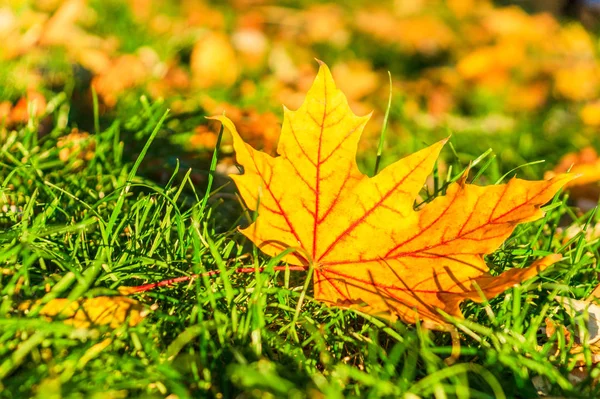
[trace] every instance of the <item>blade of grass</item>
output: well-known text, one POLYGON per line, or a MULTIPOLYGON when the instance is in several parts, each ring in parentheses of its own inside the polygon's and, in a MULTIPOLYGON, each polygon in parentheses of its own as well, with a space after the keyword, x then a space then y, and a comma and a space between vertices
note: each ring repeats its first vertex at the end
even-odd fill
POLYGON ((115 242, 119 239, 119 235, 114 233, 113 229, 124 203, 126 195, 129 192, 131 184, 141 163, 154 139, 158 133, 165 119, 169 112, 167 109, 156 125, 137 159, 128 175, 125 186, 121 190, 118 200, 107 224, 106 228, 107 234, 111 235, 112 239, 110 243, 107 243, 111 249, 113 247, 115 242))
POLYGON ((217 137, 217 141, 213 153, 210 166, 206 191, 201 203, 199 213, 200 211, 200 215, 204 215, 204 211, 211 193, 212 187, 214 180, 214 176, 218 160, 218 154, 224 130, 224 126, 222 124, 217 137))
POLYGON ((377 175, 380 165, 381 157, 382 159, 383 148, 385 140, 385 136, 388 124, 389 116, 391 107, 392 99, 392 78, 391 73, 392 72, 388 71, 389 83, 389 94, 388 101, 383 123, 381 132, 379 142, 376 159, 373 175, 377 175))

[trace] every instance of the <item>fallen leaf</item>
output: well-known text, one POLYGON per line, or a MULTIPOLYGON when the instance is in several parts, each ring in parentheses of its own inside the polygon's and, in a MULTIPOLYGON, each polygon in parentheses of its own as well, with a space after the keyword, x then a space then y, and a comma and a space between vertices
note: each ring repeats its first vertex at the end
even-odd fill
MULTIPOLYGON (((574 356, 568 362, 574 361, 574 368, 568 372, 568 380, 575 385, 590 378, 590 362, 592 367, 600 363, 600 307, 595 302, 599 300, 600 287, 598 285, 584 301, 566 297, 556 296, 555 300, 560 303, 570 317, 576 321, 576 327, 573 335, 563 324, 558 324, 549 318, 545 318, 545 334, 549 338, 558 333, 559 329, 564 338, 565 343, 564 347, 570 348, 568 352, 574 356), (586 348, 591 352, 588 356, 585 352, 586 348), (577 321, 583 320, 583 324, 577 321)), ((546 396, 551 391, 552 387, 547 379, 541 376, 537 376, 531 379, 538 390, 546 396)), ((555 357, 560 354, 559 346, 555 345, 555 357)), ((592 378, 592 384, 597 384, 597 378, 592 378)))
POLYGON ((595 149, 591 147, 587 147, 576 153, 571 153, 564 155, 552 172, 548 172, 546 176, 551 177, 568 171, 580 175, 578 178, 567 183, 565 187, 571 187, 581 185, 583 185, 600 180, 600 160, 595 149))
POLYGON ((23 97, 15 104, 10 113, 10 121, 12 124, 27 123, 31 117, 30 112, 31 112, 37 117, 42 116, 46 111, 47 102, 44 96, 40 93, 34 90, 28 90, 27 95, 23 97))
MULTIPOLYGON (((60 317, 65 324, 72 325, 78 328, 88 328, 94 325, 108 325, 112 328, 116 328, 122 325, 127 321, 129 326, 134 326, 140 323, 142 319, 146 316, 149 310, 139 302, 133 299, 123 296, 101 296, 92 298, 70 301, 67 299, 54 299, 44 305, 39 314, 51 318, 60 317)), ((31 302, 25 302, 18 308, 21 310, 27 310, 31 308, 31 302)))
POLYGON ((344 19, 344 10, 339 4, 331 3, 327 4, 311 5, 303 14, 305 32, 310 43, 321 42, 328 42, 338 47, 342 47, 348 44, 350 33, 346 27, 344 19))
POLYGON ((577 101, 596 99, 600 91, 600 73, 598 69, 598 65, 594 62, 584 62, 580 62, 575 65, 558 69, 553 73, 556 92, 568 100, 577 101))
POLYGON ((441 309, 455 317, 463 317, 458 306, 464 299, 476 299, 472 284, 478 281, 484 295, 491 297, 530 276, 556 259, 550 258, 518 271, 511 271, 496 277, 490 277, 483 256, 496 250, 520 223, 536 220, 544 215, 541 209, 572 176, 561 175, 547 181, 526 181, 514 178, 507 184, 484 187, 467 184, 465 176, 447 188, 446 195, 438 197, 417 211, 413 208, 415 200, 447 140, 443 140, 390 165, 372 179, 359 172, 355 158, 359 137, 370 116, 358 117, 350 111, 346 98, 336 87, 328 67, 321 62, 320 70, 302 106, 296 111, 284 110, 284 121, 276 158, 255 150, 241 139, 232 122, 224 116, 216 116, 233 135, 237 160, 244 168, 244 175, 232 176, 249 210, 258 212, 256 222, 241 231, 266 254, 274 256, 289 248, 297 249, 283 258, 290 264, 314 267, 314 297, 330 305, 352 306, 375 315, 399 317, 408 322, 425 321, 431 328, 444 328, 448 323, 436 310, 441 309))
POLYGON ((514 69, 520 67, 526 58, 525 43, 518 43, 509 42, 507 43, 501 43, 491 46, 478 48, 468 54, 460 60, 457 65, 457 69, 462 76, 466 79, 472 79, 485 86, 496 88, 503 88, 510 77, 509 73, 514 69))
POLYGON ((503 7, 490 10, 482 23, 495 37, 509 37, 516 38, 521 41, 533 43, 543 42, 558 29, 558 25, 555 19, 549 14, 539 14, 531 15, 524 11, 521 7, 515 6, 503 7))
POLYGON ((239 72, 238 68, 237 57, 228 37, 221 33, 215 32, 210 32, 201 38, 195 45, 191 53, 190 68, 192 73, 193 83, 197 88, 207 88, 219 86, 229 87, 234 84, 238 77, 239 72))
POLYGON ((77 128, 73 128, 69 134, 61 137, 57 140, 57 148, 59 148, 59 159, 63 162, 67 162, 73 155, 77 156, 78 164, 82 164, 85 161, 89 161, 94 157, 95 151, 95 139, 86 132, 80 132, 77 128))
POLYGON ((194 133, 190 139, 190 143, 192 148, 199 149, 214 149, 217 143, 218 133, 211 129, 206 125, 200 125, 194 129, 194 133))
POLYGON ((598 285, 590 294, 587 299, 590 302, 600 300, 600 285, 598 285))
POLYGON ((76 26, 77 19, 84 13, 86 5, 84 0, 66 0, 61 5, 46 23, 39 42, 44 45, 62 45, 70 43, 72 44, 74 39, 78 40, 86 35, 76 26))
POLYGON ((79 22, 88 23, 94 19, 94 12, 89 6, 87 0, 66 0, 61 2, 58 8, 49 18, 44 25, 40 33, 38 45, 43 46, 54 46, 65 47, 67 51, 74 55, 86 50, 86 49, 105 50, 111 47, 110 41, 91 34, 78 25, 79 22))
POLYGON ((430 15, 420 15, 398 18, 384 8, 375 10, 365 10, 358 12, 355 18, 356 23, 355 28, 359 31, 369 34, 381 42, 398 44, 404 51, 429 55, 433 55, 441 51, 446 50, 452 46, 456 39, 453 32, 442 20, 430 15))
POLYGON ((507 97, 507 105, 510 110, 517 111, 523 111, 532 112, 544 105, 548 97, 549 89, 549 85, 544 82, 539 82, 520 86, 522 85, 515 85, 509 86, 507 97))
POLYGON ((589 126, 596 127, 600 127, 600 101, 595 101, 585 105, 580 112, 580 116, 584 124, 589 126))
POLYGON ((0 102, 0 126, 4 126, 8 123, 10 122, 10 116, 12 108, 12 103, 9 101, 4 101, 0 102))
MULTIPOLYGON (((579 343, 585 341, 587 345, 593 345, 599 343, 600 339, 600 307, 590 301, 594 298, 589 298, 586 300, 581 300, 565 297, 558 296, 554 299, 561 304, 565 310, 572 318, 583 317, 585 316, 585 329, 580 326, 576 331, 575 336, 579 343)), ((595 362, 600 362, 600 348, 597 348, 597 358, 595 362)))
POLYGON ((269 41, 266 35, 261 30, 252 28, 242 28, 233 33, 231 39, 232 43, 240 57, 240 64, 249 69, 258 70, 264 63, 269 46, 269 41))
POLYGON ((595 149, 591 147, 587 147, 576 153, 570 153, 563 156, 556 167, 551 171, 546 172, 545 178, 551 178, 557 175, 568 171, 579 176, 578 178, 567 183, 565 187, 569 189, 570 193, 570 198, 575 202, 577 206, 583 210, 591 209, 596 206, 600 195, 600 186, 598 183, 600 180, 600 159, 595 149))
POLYGON ((353 61, 346 63, 337 63, 332 69, 332 73, 339 87, 345 94, 350 101, 359 100, 377 90, 379 77, 368 62, 364 61, 353 61))
POLYGON ((137 86, 146 80, 149 75, 149 71, 140 58, 132 54, 127 54, 116 58, 112 61, 110 66, 100 74, 94 77, 92 81, 92 85, 105 104, 110 107, 115 106, 120 95, 127 89, 137 86))
POLYGON ((217 4, 205 4, 208 2, 193 0, 182 0, 180 5, 182 14, 187 16, 187 22, 190 26, 199 27, 203 29, 223 29, 226 23, 225 16, 222 11, 213 7, 217 4))
MULTIPOLYGON (((600 223, 589 224, 585 223, 581 224, 577 223, 574 223, 565 228, 560 227, 557 229, 557 233, 561 233, 562 239, 562 244, 568 244, 576 235, 582 234, 587 244, 590 245, 594 242, 600 238, 600 223)), ((600 292, 599 294, 596 296, 600 296, 600 292)))
POLYGON ((480 9, 489 7, 488 1, 468 0, 447 0, 446 4, 453 14, 460 18, 463 18, 467 16, 472 14, 476 10, 480 10, 480 9))

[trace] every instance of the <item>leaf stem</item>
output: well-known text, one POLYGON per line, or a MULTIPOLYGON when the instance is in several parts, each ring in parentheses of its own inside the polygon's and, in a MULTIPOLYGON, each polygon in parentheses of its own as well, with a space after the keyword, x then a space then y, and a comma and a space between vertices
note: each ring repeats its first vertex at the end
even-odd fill
MULTIPOLYGON (((194 274, 163 280, 158 282, 129 287, 127 286, 119 287, 119 291, 123 294, 128 295, 146 292, 157 288, 166 287, 180 283, 191 281, 197 278, 204 277, 209 277, 220 274, 222 270, 214 270, 198 274, 194 274)), ((305 271, 310 268, 307 266, 276 266, 271 270, 276 271, 284 271, 288 270, 293 271, 305 271)), ((252 273, 258 270, 258 272, 262 272, 266 269, 263 267, 258 268, 252 267, 241 267, 235 269, 234 273, 252 273)))

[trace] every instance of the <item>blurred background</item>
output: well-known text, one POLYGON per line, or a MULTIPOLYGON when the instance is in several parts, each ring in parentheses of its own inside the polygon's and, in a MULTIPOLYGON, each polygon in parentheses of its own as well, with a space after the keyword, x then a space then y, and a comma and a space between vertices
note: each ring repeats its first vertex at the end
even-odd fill
MULTIPOLYGON (((454 152, 444 155, 465 164, 491 148, 496 156, 496 175, 539 159, 547 162, 520 168, 522 176, 538 179, 553 168, 568 169, 574 163, 597 164, 600 122, 600 72, 599 55, 600 1, 555 1, 417 0, 328 2, 307 0, 274 2, 255 0, 209 1, 121 0, 5 0, 0 8, 0 115, 4 132, 26 122, 33 112, 41 121, 40 136, 60 130, 66 142, 85 142, 94 128, 92 87, 97 94, 101 128, 121 119, 124 140, 141 138, 152 108, 172 109, 150 169, 169 177, 176 158, 196 166, 209 159, 216 143, 218 128, 203 117, 226 112, 248 142, 268 152, 275 152, 282 116, 281 104, 293 109, 299 107, 317 71, 316 57, 329 65, 339 87, 345 92, 355 113, 362 115, 374 111, 358 152, 364 169, 370 169, 374 159, 390 90, 388 70, 392 77, 392 103, 383 163, 387 163, 451 133, 454 152)), ((221 150, 225 156, 232 151, 226 136, 221 150)))

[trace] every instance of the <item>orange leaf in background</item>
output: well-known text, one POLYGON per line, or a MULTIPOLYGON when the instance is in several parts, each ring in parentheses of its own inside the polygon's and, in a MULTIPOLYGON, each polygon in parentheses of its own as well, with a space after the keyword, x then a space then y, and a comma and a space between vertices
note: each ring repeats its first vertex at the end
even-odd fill
POLYGON ((327 42, 340 47, 346 46, 348 44, 350 33, 346 26, 344 19, 344 10, 339 4, 332 3, 330 4, 324 4, 312 5, 305 11, 303 16, 305 21, 304 26, 309 42, 313 43, 320 42, 327 42))
POLYGON ((378 88, 379 82, 379 76, 373 69, 370 63, 366 61, 353 61, 345 63, 337 63, 332 69, 332 73, 341 89, 350 101, 359 100, 366 96, 371 94, 378 88))
POLYGON ((59 138, 57 142, 57 147, 59 149, 59 159, 63 162, 68 162, 71 157, 75 155, 79 161, 89 161, 94 158, 95 150, 95 136, 90 136, 90 134, 86 132, 80 132, 77 128, 73 128, 69 134, 59 138))
POLYGON ((403 50, 421 54, 432 55, 451 47, 456 40, 453 31, 441 20, 429 15, 418 15, 402 18, 398 18, 384 8, 373 10, 360 10, 355 17, 355 29, 360 32, 368 33, 382 43, 398 43, 403 50))
POLYGON ((98 94, 106 105, 110 107, 114 107, 118 100, 119 95, 127 89, 137 86, 147 79, 149 75, 148 69, 139 57, 131 54, 127 54, 118 57, 112 61, 109 67, 100 74, 93 78, 92 84, 98 94))
POLYGON ((570 197, 581 210, 586 211, 594 208, 597 204, 600 197, 600 167, 600 159, 596 151, 591 147, 587 147, 576 153, 570 153, 563 156, 556 167, 551 171, 546 172, 545 178, 551 178, 557 175, 568 171, 579 176, 577 179, 570 182, 564 186, 569 189, 570 197))
POLYGON ((578 101, 596 99, 600 91, 600 73, 596 64, 592 62, 580 62, 572 66, 557 69, 553 72, 556 91, 563 97, 569 100, 578 101))
POLYGON ((507 105, 510 110, 531 112, 543 106, 547 100, 549 92, 549 85, 545 82, 537 82, 524 85, 508 85, 507 105))
POLYGON ((552 172, 547 172, 545 178, 551 178, 558 174, 569 172, 579 175, 577 179, 566 184, 566 187, 570 187, 586 185, 590 183, 598 182, 600 179, 600 159, 596 151, 591 147, 587 147, 576 153, 571 153, 564 155, 552 172))
POLYGON ((12 109, 10 113, 10 123, 24 123, 28 122, 31 116, 30 111, 37 117, 42 116, 46 111, 47 102, 44 96, 40 93, 34 90, 28 90, 27 95, 20 98, 19 100, 12 109))
POLYGON ((357 307, 374 315, 400 317, 407 322, 424 321, 432 328, 443 328, 448 323, 436 310, 441 309, 456 317, 463 317, 458 306, 465 299, 477 299, 472 283, 477 283, 486 296, 492 297, 556 261, 556 257, 547 258, 525 269, 509 271, 497 277, 490 277, 483 256, 496 250, 520 223, 536 220, 544 215, 540 209, 571 177, 563 174, 547 181, 526 181, 514 178, 507 184, 484 187, 466 184, 466 176, 448 187, 446 194, 415 210, 415 200, 447 140, 440 141, 389 166, 372 179, 360 172, 355 159, 359 137, 370 116, 358 117, 351 112, 344 94, 337 89, 327 66, 322 65, 303 105, 296 111, 286 110, 276 158, 255 150, 241 139, 232 122, 224 116, 216 116, 233 135, 237 160, 244 168, 244 175, 232 176, 249 210, 259 211, 255 223, 241 231, 266 254, 274 256, 289 248, 298 249, 283 258, 290 264, 314 267, 314 295, 316 299, 332 305, 357 307))
MULTIPOLYGON (((122 296, 101 296, 92 298, 76 300, 71 302, 67 299, 54 299, 44 305, 39 314, 51 318, 60 317, 65 324, 72 325, 78 328, 88 328, 94 325, 108 325, 112 328, 116 328, 128 321, 129 326, 136 326, 146 315, 149 310, 139 302, 133 299, 122 296)), ((28 310, 31 306, 31 302, 26 302, 20 305, 20 310, 28 310)))
MULTIPOLYGON (((261 113, 252 108, 240 108, 225 102, 217 102, 206 96, 202 101, 202 105, 209 114, 225 114, 238 126, 239 132, 246 142, 268 153, 273 153, 277 143, 280 120, 274 113, 270 112, 261 113)), ((192 139, 192 145, 212 149, 216 143, 217 135, 219 131, 219 126, 214 126, 198 126, 192 139)))
POLYGON ((491 46, 477 48, 459 60, 457 66, 457 70, 464 79, 474 80, 485 86, 492 88, 503 88, 510 77, 509 73, 512 69, 520 66, 526 58, 525 49, 523 43, 501 43, 491 46))

